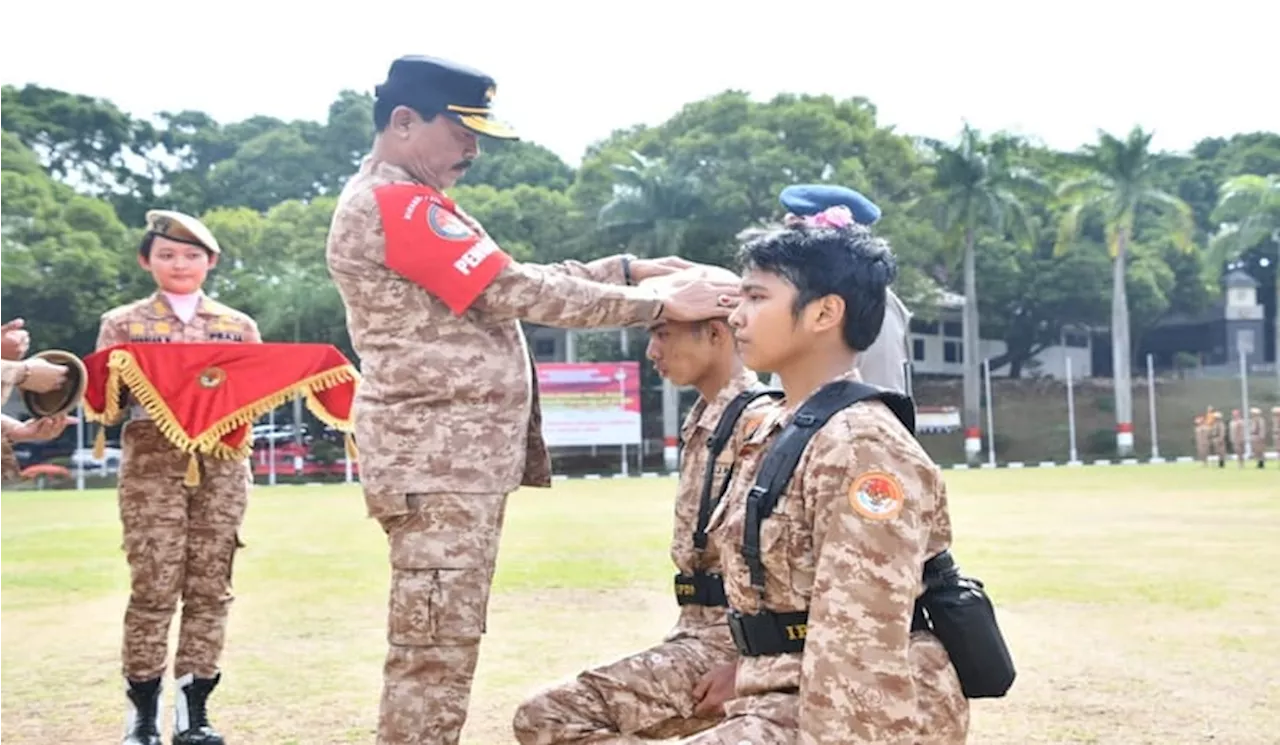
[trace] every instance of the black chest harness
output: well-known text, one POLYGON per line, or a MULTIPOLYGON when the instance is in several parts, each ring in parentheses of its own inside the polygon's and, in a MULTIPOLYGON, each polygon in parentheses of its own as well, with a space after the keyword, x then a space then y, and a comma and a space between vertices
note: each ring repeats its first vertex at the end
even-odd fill
MULTIPOLYGON (((1002 697, 1010 688, 1016 675, 1011 656, 996 621, 994 609, 981 581, 963 576, 948 550, 926 560, 923 569, 924 592, 914 606, 911 631, 927 630, 936 635, 946 649, 968 698, 1002 697)), ((773 512, 811 438, 837 412, 862 401, 878 400, 885 404, 908 431, 915 435, 915 407, 910 397, 844 379, 826 385, 809 398, 768 448, 748 496, 741 553, 749 569, 751 585, 763 598, 765 575, 760 549, 761 525, 773 512)), ((765 610, 751 615, 730 608, 727 616, 735 644, 743 656, 760 656, 802 652, 807 634, 808 611, 777 613, 765 610)), ((693 576, 681 575, 676 578, 677 597, 682 604, 699 601, 682 599, 682 581, 691 588, 684 597, 713 600, 702 605, 726 605, 722 577, 703 574, 700 587, 697 571, 693 576)), ((697 549, 706 548, 706 525, 733 472, 726 476, 712 501, 714 460, 720 450, 713 450, 706 474, 694 544, 697 549)), ((778 390, 754 389, 741 393, 727 409, 708 445, 723 449, 743 408, 760 395, 782 395, 778 390)))

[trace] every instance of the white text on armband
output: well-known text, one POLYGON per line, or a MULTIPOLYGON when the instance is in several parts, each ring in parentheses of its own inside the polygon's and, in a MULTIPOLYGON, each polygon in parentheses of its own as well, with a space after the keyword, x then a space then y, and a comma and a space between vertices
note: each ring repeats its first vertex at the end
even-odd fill
POLYGON ((474 268, 479 266, 488 256, 499 249, 493 239, 485 238, 470 248, 458 259, 453 263, 453 267, 462 275, 469 276, 474 268))

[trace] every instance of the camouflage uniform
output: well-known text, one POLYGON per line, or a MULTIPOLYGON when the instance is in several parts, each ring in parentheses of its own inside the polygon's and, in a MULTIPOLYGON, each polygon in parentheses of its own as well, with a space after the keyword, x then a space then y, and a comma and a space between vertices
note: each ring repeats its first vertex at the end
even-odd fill
MULTIPOLYGON (((196 488, 182 485, 190 456, 171 445, 140 405, 133 405, 121 435, 122 453, 118 483, 118 498, 124 545, 131 574, 131 592, 124 620, 123 675, 134 684, 153 680, 157 687, 165 669, 170 623, 180 598, 183 604, 173 674, 181 690, 193 685, 206 696, 220 678, 219 661, 224 644, 228 611, 232 600, 232 565, 252 478, 248 460, 231 461, 200 456, 201 480, 196 488)), ((97 350, 123 343, 155 343, 262 342, 257 326, 251 317, 202 295, 191 321, 184 323, 160 291, 149 297, 108 311, 102 315, 97 350)), ((184 720, 184 698, 178 697, 179 724, 184 720)))
POLYGON ((1249 434, 1251 442, 1252 456, 1256 459, 1259 468, 1265 468, 1266 452, 1266 425, 1261 409, 1257 407, 1250 408, 1249 434))
POLYGON ((736 698, 726 703, 726 722, 687 741, 698 745, 752 743, 952 745, 967 740, 968 704, 944 647, 929 631, 911 632, 914 602, 923 591, 921 576, 925 559, 950 547, 951 531, 945 488, 939 468, 883 404, 866 401, 839 412, 813 436, 772 516, 762 522, 760 547, 766 574, 763 599, 750 586, 748 567, 740 552, 746 515, 745 500, 767 445, 795 412, 778 406, 754 431, 747 432, 739 457, 739 474, 712 519, 712 536, 725 567, 726 592, 733 607, 745 613, 809 611, 804 653, 742 658, 736 672, 736 698), (864 506, 859 488, 868 476, 897 487, 897 500, 880 503, 891 508, 874 514, 864 506))
POLYGON ((1203 462, 1207 467, 1208 463, 1209 437, 1209 429, 1202 416, 1196 416, 1194 419, 1194 439, 1198 461, 1203 462))
POLYGON ((1224 467, 1227 459, 1226 448, 1225 426, 1220 412, 1213 411, 1209 415, 1209 437, 1211 445, 1211 451, 1216 455, 1220 467, 1224 467))
MULTIPOLYGON (((634 326, 654 320, 661 304, 647 289, 606 284, 624 282, 621 257, 543 266, 510 262, 456 313, 438 296, 388 266, 389 254, 375 189, 388 185, 416 185, 403 168, 368 157, 341 193, 327 241, 327 264, 346 306, 348 328, 364 374, 354 405, 356 435, 361 451, 361 479, 369 516, 378 519, 388 537, 391 574, 387 653, 377 743, 457 743, 464 723, 486 612, 507 495, 521 485, 550 486, 550 460, 542 433, 536 379, 519 319, 565 327, 634 326)), ((453 230, 459 220, 492 249, 480 225, 439 196, 453 230)), ((442 272, 463 284, 462 270, 445 263, 442 272)))
POLYGON ((1237 410, 1233 412, 1229 430, 1231 450, 1234 457, 1238 462, 1239 466, 1243 469, 1246 445, 1245 436, 1246 438, 1245 424, 1240 412, 1237 410))
MULTIPOLYGON (((712 726, 716 721, 694 717, 694 689, 704 675, 719 666, 735 661, 738 656, 728 629, 724 608, 690 604, 681 606, 677 623, 658 645, 612 663, 585 671, 570 681, 541 692, 519 705, 514 720, 515 737, 523 745, 551 745, 605 741, 619 733, 653 739, 687 736, 712 726)), ((709 453, 705 445, 731 400, 758 381, 754 373, 744 372, 732 380, 710 403, 700 398, 683 422, 681 434, 685 447, 681 461, 675 508, 671 558, 681 574, 691 575, 695 569, 719 575, 721 563, 713 545, 700 552, 693 543, 709 453)), ((738 442, 732 438, 716 460, 714 484, 723 484, 732 469, 738 442)), ((755 414, 767 399, 758 399, 741 414, 740 423, 755 414)))

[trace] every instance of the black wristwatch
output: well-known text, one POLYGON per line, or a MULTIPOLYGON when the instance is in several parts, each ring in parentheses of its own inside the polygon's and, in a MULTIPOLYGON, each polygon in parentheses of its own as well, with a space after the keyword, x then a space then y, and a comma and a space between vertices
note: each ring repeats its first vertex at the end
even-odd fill
POLYGON ((631 262, 636 256, 629 254, 625 254, 621 256, 621 266, 624 284, 630 286, 634 284, 631 272, 631 262))

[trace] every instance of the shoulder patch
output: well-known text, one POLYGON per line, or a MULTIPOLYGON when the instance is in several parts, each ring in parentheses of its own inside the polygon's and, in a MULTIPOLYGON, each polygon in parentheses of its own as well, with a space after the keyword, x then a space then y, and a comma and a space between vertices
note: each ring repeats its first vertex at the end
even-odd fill
POLYGON ((871 471, 861 475, 855 479, 848 492, 849 503, 854 512, 869 520, 882 521, 894 518, 902 511, 905 499, 904 489, 900 481, 893 475, 883 471, 871 471))
POLYGON ((393 183, 378 187, 374 190, 384 231, 386 266, 441 300, 457 315, 464 313, 511 261, 492 239, 480 235, 456 214, 453 202, 433 188, 418 184, 393 183))

